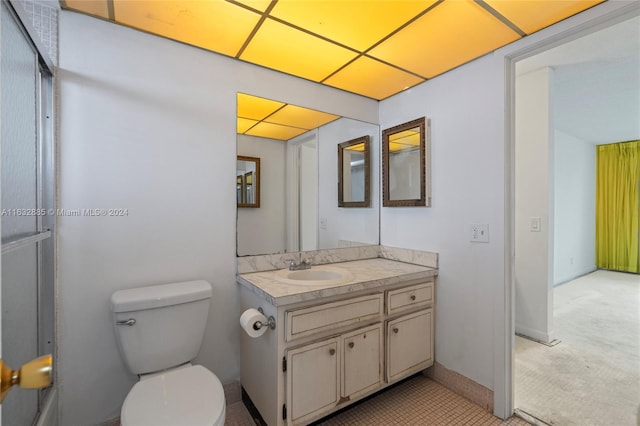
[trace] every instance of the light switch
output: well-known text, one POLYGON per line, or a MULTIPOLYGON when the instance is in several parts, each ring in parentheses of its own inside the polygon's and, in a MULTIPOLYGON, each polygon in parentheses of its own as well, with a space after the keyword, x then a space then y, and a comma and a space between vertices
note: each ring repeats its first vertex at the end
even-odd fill
POLYGON ((319 224, 320 229, 326 230, 327 228, 327 219, 325 218, 320 218, 320 226, 319 224))
POLYGON ((539 217, 532 217, 530 221, 530 232, 541 232, 541 218, 539 217))

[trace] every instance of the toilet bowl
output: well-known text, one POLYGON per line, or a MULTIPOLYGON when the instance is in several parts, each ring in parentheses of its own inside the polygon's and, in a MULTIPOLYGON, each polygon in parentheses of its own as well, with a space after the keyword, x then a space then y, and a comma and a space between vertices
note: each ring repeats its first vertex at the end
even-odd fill
POLYGON ((199 351, 204 334, 212 291, 209 283, 205 281, 192 281, 116 291, 112 296, 111 301, 119 347, 127 366, 132 373, 139 375, 140 379, 128 393, 121 410, 121 426, 211 426, 224 425, 226 410, 223 388, 218 378, 204 366, 190 364, 199 351))

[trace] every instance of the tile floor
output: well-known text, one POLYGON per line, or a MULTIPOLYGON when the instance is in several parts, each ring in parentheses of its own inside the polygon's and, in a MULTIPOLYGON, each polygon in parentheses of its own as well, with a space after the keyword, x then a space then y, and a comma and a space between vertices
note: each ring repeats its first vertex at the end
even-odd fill
MULTIPOLYGON (((513 417, 506 420, 502 420, 492 415, 479 406, 454 393, 443 386, 422 375, 417 375, 403 383, 377 395, 338 414, 319 422, 317 426, 388 425, 416 426, 423 425, 435 426, 440 425, 488 425, 521 426, 530 425, 525 420, 513 417)), ((227 406, 226 426, 254 426, 255 423, 241 401, 227 406)))

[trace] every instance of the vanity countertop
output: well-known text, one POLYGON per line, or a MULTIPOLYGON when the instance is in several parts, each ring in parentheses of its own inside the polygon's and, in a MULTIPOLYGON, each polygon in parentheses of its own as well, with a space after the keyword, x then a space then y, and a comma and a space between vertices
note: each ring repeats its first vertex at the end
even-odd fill
POLYGON ((365 290, 369 290, 410 280, 426 279, 438 275, 438 269, 381 258, 375 258, 330 264, 348 270, 353 275, 353 279, 346 283, 336 284, 300 285, 286 284, 278 280, 275 276, 276 271, 267 271, 241 274, 237 276, 237 282, 241 285, 260 295, 268 302, 276 306, 295 303, 365 290))

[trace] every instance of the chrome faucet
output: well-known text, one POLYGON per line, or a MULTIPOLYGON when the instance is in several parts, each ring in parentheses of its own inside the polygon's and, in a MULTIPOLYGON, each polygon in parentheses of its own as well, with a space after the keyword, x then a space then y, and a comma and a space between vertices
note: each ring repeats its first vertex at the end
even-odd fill
POLYGON ((291 260, 289 264, 289 270, 293 271, 300 270, 310 269, 311 268, 311 264, 309 260, 307 259, 303 259, 300 263, 296 264, 295 260, 291 260))

